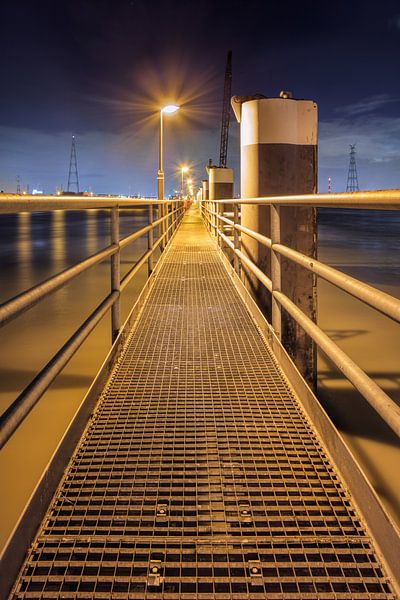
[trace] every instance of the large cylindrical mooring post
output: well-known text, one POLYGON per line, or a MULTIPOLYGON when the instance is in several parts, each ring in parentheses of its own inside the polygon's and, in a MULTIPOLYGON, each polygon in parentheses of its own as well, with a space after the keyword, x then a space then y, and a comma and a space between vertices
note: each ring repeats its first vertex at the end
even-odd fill
POLYGON ((203 181, 202 179, 202 197, 203 201, 207 201, 209 198, 209 183, 208 179, 204 179, 203 181))
MULTIPOLYGON (((317 192, 317 105, 314 101, 292 99, 288 93, 282 93, 280 98, 250 97, 232 97, 232 106, 240 124, 241 138, 241 198, 312 193, 317 192)), ((311 257, 316 257, 316 210, 311 208, 293 207, 280 208, 280 242, 311 257)), ((308 271, 281 257, 281 290, 311 319, 316 320, 316 291, 315 276, 308 271)), ((284 346, 305 378, 311 385, 315 385, 316 375, 316 351, 312 341, 286 312, 282 311, 281 339, 284 346)), ((241 220, 242 225, 271 238, 271 210, 270 206, 242 205, 241 220)), ((242 234, 242 249, 262 271, 271 277, 271 251, 250 237, 242 234)), ((254 276, 243 271, 244 282, 256 298, 271 323, 271 296, 254 276)))
POLYGON ((224 199, 229 199, 233 198, 233 189, 234 183, 233 174, 233 170, 229 168, 220 167, 209 165, 207 169, 209 176, 209 197, 210 201, 224 199))
MULTIPOLYGON (((234 181, 233 170, 229 168, 210 165, 207 166, 207 170, 209 177, 209 199, 212 203, 215 200, 232 199, 234 191, 234 181)), ((216 204, 215 207, 220 214, 234 210, 232 204, 223 204, 216 204)), ((218 226, 222 231, 224 228, 222 221, 217 221, 218 226)))

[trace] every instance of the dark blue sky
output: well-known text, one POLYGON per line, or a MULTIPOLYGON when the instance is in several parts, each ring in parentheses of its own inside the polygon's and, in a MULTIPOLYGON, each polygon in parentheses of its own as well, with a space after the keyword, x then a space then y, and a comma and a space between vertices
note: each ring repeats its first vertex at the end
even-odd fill
MULTIPOLYGON (((183 109, 166 123, 166 191, 180 186, 176 170, 183 161, 193 165, 198 180, 205 175, 203 167, 210 157, 218 161, 220 116, 226 53, 233 49, 233 93, 277 95, 282 88, 293 91, 295 97, 313 99, 319 104, 320 128, 319 160, 321 192, 326 190, 328 176, 332 176, 334 192, 346 186, 349 143, 356 143, 360 186, 364 189, 400 186, 400 5, 398 0, 314 2, 232 0, 185 2, 181 0, 52 0, 3 0, 0 7, 1 34, 0 39, 0 189, 15 191, 17 174, 23 184, 53 192, 57 185, 66 188, 71 135, 76 134, 80 187, 100 193, 156 193, 158 105, 175 100, 183 109)), ((228 162, 238 171, 239 151, 238 127, 232 120, 228 162)))

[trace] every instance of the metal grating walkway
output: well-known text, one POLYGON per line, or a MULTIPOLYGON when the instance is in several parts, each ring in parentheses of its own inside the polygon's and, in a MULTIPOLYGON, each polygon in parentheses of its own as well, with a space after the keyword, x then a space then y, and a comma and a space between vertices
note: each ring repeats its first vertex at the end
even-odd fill
POLYGON ((185 219, 165 257, 145 307, 67 471, 29 555, 12 598, 229 599, 292 598, 379 599, 395 597, 360 520, 312 428, 233 285, 199 217, 191 212, 185 219))

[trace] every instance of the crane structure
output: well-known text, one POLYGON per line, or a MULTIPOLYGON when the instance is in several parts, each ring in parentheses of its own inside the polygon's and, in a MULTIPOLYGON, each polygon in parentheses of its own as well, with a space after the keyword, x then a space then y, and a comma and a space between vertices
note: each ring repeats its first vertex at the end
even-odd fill
POLYGON ((72 186, 76 186, 76 193, 79 193, 79 184, 77 164, 76 150, 75 141, 75 136, 72 136, 72 140, 70 158, 69 170, 68 179, 67 190, 68 192, 73 191, 69 188, 72 186))
POLYGON ((232 80, 232 51, 228 51, 225 75, 222 114, 221 136, 220 147, 220 154, 219 167, 226 168, 227 162, 228 138, 229 134, 230 114, 230 103, 232 80))

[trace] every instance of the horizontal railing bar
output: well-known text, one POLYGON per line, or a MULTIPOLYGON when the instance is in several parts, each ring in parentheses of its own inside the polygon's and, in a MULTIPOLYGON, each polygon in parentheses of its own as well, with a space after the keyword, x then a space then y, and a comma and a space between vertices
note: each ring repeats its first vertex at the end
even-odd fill
MULTIPOLYGON (((219 235, 226 241, 228 245, 248 268, 263 284, 270 291, 272 295, 316 343, 319 347, 363 396, 396 434, 400 437, 400 408, 335 342, 315 323, 308 317, 282 292, 272 290, 272 281, 245 255, 217 228, 219 235)), ((281 244, 273 244, 269 238, 262 236, 264 244, 272 248, 279 253, 309 269, 335 285, 395 320, 399 320, 400 301, 395 298, 316 260, 308 257, 281 244)), ((226 221, 225 217, 221 217, 218 213, 207 210, 221 220, 226 221)), ((253 230, 248 230, 250 235, 254 234, 253 230)))
POLYGON ((271 293, 272 290, 272 283, 271 279, 266 276, 245 254, 235 247, 233 242, 225 235, 218 228, 218 232, 220 236, 227 244, 230 248, 240 259, 256 276, 271 293))
POLYGON ((218 200, 212 200, 218 204, 261 205, 300 206, 316 207, 347 208, 361 209, 365 208, 379 210, 396 210, 400 209, 400 189, 395 189, 391 190, 377 190, 361 192, 333 193, 325 193, 283 196, 270 196, 250 198, 237 198, 218 200))
POLYGON ((220 236, 231 249, 231 250, 235 251, 234 244, 219 228, 218 229, 217 227, 217 231, 220 236))
POLYGON ((282 292, 274 291, 273 295, 276 299, 314 341, 318 346, 329 358, 380 415, 390 428, 400 437, 400 407, 331 339, 325 332, 308 317, 286 296, 282 292))
MULTIPOLYGON (((139 260, 135 264, 124 276, 121 280, 120 286, 121 292, 125 289, 132 279, 137 272, 154 252, 156 249, 167 235, 173 224, 171 224, 168 228, 164 233, 164 234, 157 238, 152 248, 146 251, 139 260)), ((172 214, 180 209, 175 209, 172 214)), ((159 221, 164 219, 164 218, 157 220, 159 221)), ((153 222, 157 224, 157 221, 153 222)))
POLYGON ((232 220, 222 216, 218 213, 214 211, 208 211, 212 214, 225 223, 238 230, 255 239, 270 249, 272 243, 270 238, 269 238, 250 229, 239 224, 235 224, 232 220))
MULTIPOLYGON (((0 450, 23 421, 51 384, 80 347, 106 313, 120 297, 122 290, 140 267, 168 233, 178 219, 178 215, 167 230, 136 264, 121 282, 120 291, 113 291, 105 298, 31 382, 0 417, 0 450)), ((120 243, 111 245, 78 264, 68 269, 6 303, 1 309, 6 309, 11 307, 11 311, 5 310, 3 322, 11 319, 38 302, 48 294, 57 289, 91 266, 116 253, 121 246, 120 243), (30 298, 33 294, 34 298, 30 298)), ((161 222, 182 210, 179 206, 169 214, 155 221, 150 225, 133 234, 138 237, 161 222)), ((131 241, 131 235, 125 238, 125 245, 131 241)))
MULTIPOLYGON (((388 294, 334 268, 324 264, 284 245, 278 244, 273 244, 273 250, 316 274, 337 287, 345 291, 374 309, 400 323, 400 300, 388 294)), ((271 239, 245 227, 231 222, 234 227, 240 231, 259 241, 259 242, 270 249, 272 245, 271 239)), ((229 221, 216 213, 213 213, 218 217, 225 222, 229 221)))
POLYGON ((112 292, 98 306, 55 355, 0 417, 0 449, 1 449, 32 409, 57 376, 69 361, 95 327, 118 298, 120 294, 117 292, 112 292))
POLYGON ((22 195, 0 194, 0 213, 32 212, 41 211, 64 210, 106 209, 115 207, 124 208, 136 207, 152 205, 168 205, 179 201, 151 199, 143 198, 133 199, 121 198, 117 196, 103 197, 96 196, 90 197, 39 195, 22 195))
POLYGON ((155 227, 167 219, 167 215, 154 221, 148 225, 120 240, 120 247, 123 248, 134 241, 139 238, 147 232, 155 227))
POLYGON ((271 293, 272 291, 272 282, 270 278, 264 273, 244 254, 239 249, 235 249, 235 253, 248 268, 252 272, 253 272, 256 276, 271 293))
POLYGON ((139 269, 141 268, 148 258, 152 255, 155 250, 157 246, 161 241, 164 236, 160 237, 152 249, 147 250, 135 264, 133 267, 131 267, 121 280, 120 288, 121 286, 121 293, 125 289, 139 269))
POLYGON ((111 245, 67 269, 22 293, 9 300, 0 306, 0 327, 34 306, 50 294, 56 291, 93 266, 101 262, 114 254, 118 251, 118 244, 111 244, 111 245))
POLYGON ((288 247, 280 244, 273 244, 273 250, 309 270, 341 289, 367 304, 371 307, 388 316, 397 322, 400 322, 400 300, 353 277, 322 263, 288 247))
POLYGON ((272 243, 271 239, 248 228, 244 226, 235 223, 234 227, 238 230, 255 239, 261 243, 263 245, 271 249, 272 243))
MULTIPOLYGON (((118 251, 118 247, 122 248, 131 243, 143 235, 150 229, 155 227, 167 218, 167 216, 159 218, 150 225, 144 227, 123 239, 117 244, 113 244, 98 252, 84 260, 22 293, 6 302, 0 306, 0 327, 17 317, 31 308, 50 294, 53 293, 93 266, 101 262, 118 251)), ((174 214, 178 209, 174 209, 176 210, 169 214, 174 214)))
POLYGON ((221 221, 227 224, 232 227, 234 226, 234 222, 228 218, 214 211, 210 211, 211 214, 215 216, 221 221))

